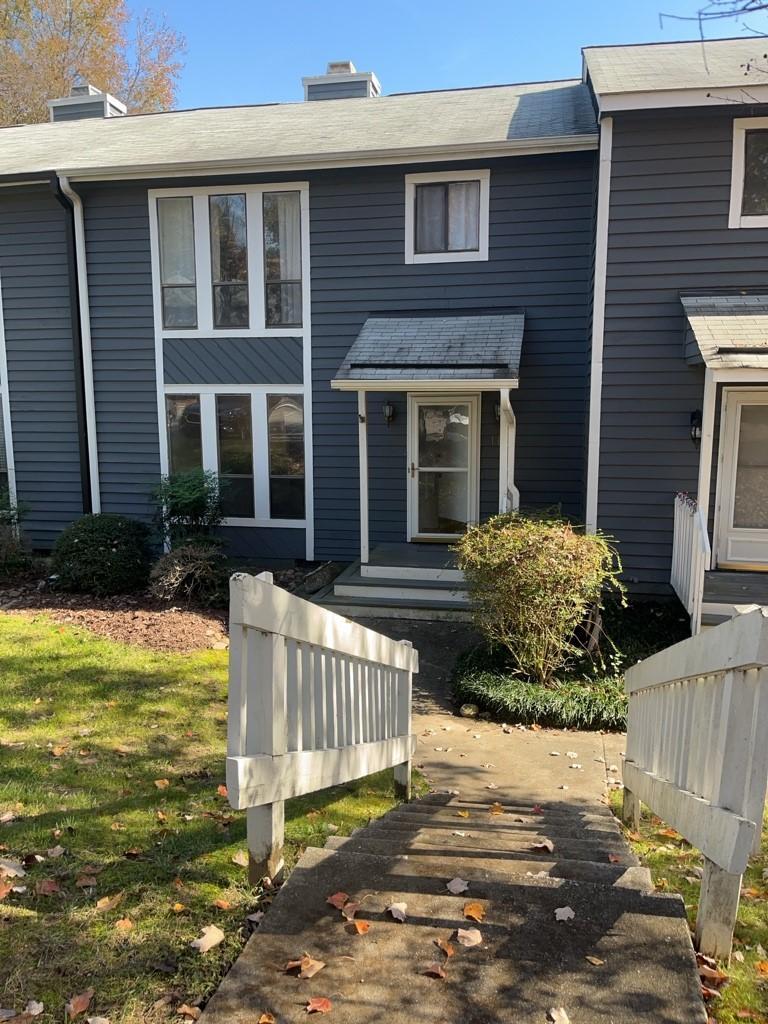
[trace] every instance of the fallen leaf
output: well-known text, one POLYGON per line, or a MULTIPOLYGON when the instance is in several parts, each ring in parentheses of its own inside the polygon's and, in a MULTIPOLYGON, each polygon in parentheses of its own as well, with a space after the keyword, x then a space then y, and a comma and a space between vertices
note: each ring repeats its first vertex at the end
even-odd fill
POLYGON ((435 942, 435 943, 441 951, 445 954, 448 959, 454 956, 455 950, 452 944, 448 941, 439 937, 435 942))
POLYGON ((35 1017, 41 1015, 44 1011, 44 1005, 41 1001, 29 1000, 26 1005, 23 1012, 26 1015, 30 1017, 35 1017))
POLYGON ((461 818, 468 819, 470 816, 470 812, 466 810, 461 810, 457 811, 457 815, 461 818))
POLYGON ((121 901, 124 893, 120 892, 110 897, 105 896, 99 899, 96 904, 96 909, 100 911, 109 911, 115 908, 121 901))
POLYGON ((0 901, 4 900, 9 894, 13 891, 14 887, 12 883, 7 883, 0 881, 0 901))
POLYGON ((396 903, 393 903, 386 908, 389 913, 396 921, 403 922, 406 920, 407 916, 406 912, 407 908, 407 904, 403 902, 396 903))
POLYGON ((465 917, 476 921, 479 923, 483 921, 485 916, 485 911, 481 903, 477 902, 470 902, 465 905, 463 911, 465 917))
POLYGON ((172 911, 177 914, 183 913, 187 909, 185 904, 180 902, 176 902, 171 907, 172 911))
POLYGON ((718 986, 728 980, 728 975, 715 967, 711 967, 705 964, 699 964, 698 969, 699 977, 704 980, 718 986))
POLYGON ((226 938, 224 934, 216 925, 209 925, 202 928, 202 935, 190 943, 191 947, 198 950, 202 955, 220 943, 226 938))
POLYGON ((361 935, 366 934, 370 929, 371 925, 369 921, 354 919, 346 926, 348 931, 361 935))
POLYGON ((233 863, 243 868, 247 868, 249 863, 249 859, 247 851, 239 851, 231 858, 233 863))
POLYGON ((49 858, 56 859, 61 857, 66 852, 64 847, 58 845, 46 851, 49 858))
POLYGON ((5 859, 0 859, 0 877, 24 877, 26 872, 22 864, 16 861, 5 859))
POLYGON ((309 1014, 314 1013, 327 1013, 331 1011, 332 1007, 332 1003, 328 998, 322 997, 312 997, 307 1002, 305 1006, 305 1012, 309 1014))
POLYGON ((756 963, 756 969, 759 974, 766 976, 768 976, 768 960, 761 960, 756 963))
POLYGON ((446 887, 449 892, 454 895, 458 895, 468 890, 469 886, 469 883, 460 877, 455 877, 446 884, 446 887))
POLYGON ((564 1008, 552 1008, 548 1010, 547 1017, 548 1021, 552 1022, 552 1024, 570 1024, 570 1020, 564 1008))
POLYGON ((222 797, 226 798, 228 795, 227 785, 221 784, 217 788, 217 794, 222 797))
POLYGON ((213 905, 218 909, 226 911, 232 909, 232 903, 224 899, 216 899, 213 905))
POLYGON ((717 990, 701 983, 701 996, 706 1001, 717 998, 721 998, 721 993, 717 990))
POLYGON ((202 1012, 199 1007, 188 1005, 186 1002, 177 1007, 176 1011, 177 1015, 186 1017, 192 1020, 198 1020, 202 1012))
POLYGON ((488 809, 488 813, 492 815, 500 815, 504 814, 504 810, 502 806, 499 802, 493 802, 488 809))
POLYGON ((324 962, 315 959, 305 952, 300 959, 289 961, 284 968, 285 973, 298 969, 298 977, 302 979, 309 979, 313 977, 326 966, 324 962))
POLYGON ((130 918, 126 917, 118 920, 115 924, 115 928, 121 931, 126 932, 132 930, 134 926, 133 922, 130 918))
POLYGON ((52 747, 50 753, 55 758, 60 758, 67 751, 69 744, 60 744, 52 747))
POLYGON ((136 847, 132 847, 125 851, 124 854, 125 857, 130 860, 137 860, 141 858, 143 854, 143 849, 136 847))
POLYGON ((343 917, 348 921, 354 921, 355 915, 360 908, 360 903, 351 901, 343 907, 342 912, 343 917))
POLYGON ((166 778, 162 778, 154 780, 154 784, 158 789, 163 790, 168 788, 170 784, 169 780, 166 778))
POLYGON ((81 1014, 87 1009, 93 997, 95 989, 89 988, 79 994, 72 996, 66 1005, 65 1010, 69 1017, 72 1018, 81 1014))
POLYGON ((532 813, 539 814, 543 814, 544 812, 542 806, 538 804, 534 804, 532 808, 532 813))
POLYGON ((497 790, 499 787, 496 783, 490 782, 486 787, 486 789, 493 790, 497 790))
POLYGON ((456 933, 456 939, 462 946, 469 948, 481 944, 482 940, 480 931, 476 928, 463 929, 459 928, 456 933))
POLYGON ((612 853, 608 853, 608 859, 609 863, 616 864, 621 863, 621 858, 617 855, 612 853))
POLYGON ((123 823, 116 821, 111 823, 110 828, 113 831, 125 831, 126 827, 123 823))
POLYGON ((734 951, 732 954, 733 959, 740 963, 745 963, 745 958, 743 952, 739 951, 734 951))
POLYGON ((80 888, 90 888, 95 887, 98 883, 97 878, 92 875, 88 875, 84 874, 79 876, 76 880, 75 885, 80 888))
POLYGON ((90 1016, 86 1018, 86 1024, 111 1024, 110 1018, 99 1016, 90 1016))
POLYGON ((598 957, 590 955, 587 955, 585 958, 591 965, 596 966, 600 966, 604 965, 606 961, 598 957))
POLYGON ((575 918, 575 913, 569 905, 564 907, 556 908, 554 912, 556 921, 567 921, 575 918))
POLYGON ((262 1013, 258 1019, 257 1024, 276 1024, 276 1020, 274 1016, 270 1013, 262 1013))
POLYGON ((552 853, 554 850, 554 844, 552 840, 548 838, 543 838, 543 839, 531 845, 531 849, 535 851, 540 851, 552 853))
POLYGON ((52 879, 42 879, 35 883, 35 893, 40 896, 48 896, 55 895, 61 892, 61 889, 58 883, 52 879))
POLYGON ((435 962, 428 965, 423 969, 422 974, 441 979, 445 979, 446 973, 443 967, 440 963, 435 962))

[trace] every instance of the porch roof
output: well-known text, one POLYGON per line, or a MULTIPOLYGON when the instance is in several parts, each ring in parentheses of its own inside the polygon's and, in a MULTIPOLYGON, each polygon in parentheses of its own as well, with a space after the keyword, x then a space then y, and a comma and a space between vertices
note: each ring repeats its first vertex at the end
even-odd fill
POLYGON ((429 316, 375 316, 367 319, 332 382, 332 387, 339 390, 414 390, 420 387, 450 389, 470 386, 477 390, 495 390, 518 387, 524 319, 524 311, 488 314, 429 316))
POLYGON ((686 332, 685 355, 689 362, 704 362, 707 367, 715 369, 738 368, 768 368, 768 295, 748 295, 681 296, 688 323, 686 332))

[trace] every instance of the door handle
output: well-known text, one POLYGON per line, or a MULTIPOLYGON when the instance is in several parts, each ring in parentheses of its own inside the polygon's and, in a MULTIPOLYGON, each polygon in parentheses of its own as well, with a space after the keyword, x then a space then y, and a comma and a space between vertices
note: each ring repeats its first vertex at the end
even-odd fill
POLYGON ((416 474, 416 468, 414 463, 412 462, 410 466, 410 474, 411 478, 415 478, 416 474))

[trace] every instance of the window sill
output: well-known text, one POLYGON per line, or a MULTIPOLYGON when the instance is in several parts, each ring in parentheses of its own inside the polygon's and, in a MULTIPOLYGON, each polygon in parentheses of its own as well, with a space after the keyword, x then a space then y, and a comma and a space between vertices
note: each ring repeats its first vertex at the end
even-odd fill
POLYGON ((405 260, 405 264, 423 264, 456 263, 488 261, 488 251, 478 250, 480 251, 462 252, 432 253, 406 253, 405 260))
POLYGON ((729 228, 768 228, 768 214, 760 215, 749 215, 733 214, 729 219, 729 228))
POLYGON ((279 328, 239 329, 214 328, 208 329, 186 329, 162 328, 162 337, 172 339, 205 339, 209 340, 237 338, 297 337, 302 335, 305 329, 301 326, 279 328))
POLYGON ((306 529, 306 520, 282 519, 265 519, 241 517, 227 517, 222 522, 221 526, 253 527, 257 527, 279 529, 291 528, 300 529, 306 529))

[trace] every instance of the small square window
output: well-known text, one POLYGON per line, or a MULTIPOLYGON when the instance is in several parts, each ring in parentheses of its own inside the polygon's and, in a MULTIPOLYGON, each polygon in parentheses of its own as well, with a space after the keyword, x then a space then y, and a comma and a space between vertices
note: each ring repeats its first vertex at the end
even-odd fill
POLYGON ((469 171, 406 175, 406 236, 405 263, 426 263, 488 260, 489 171, 469 171))

